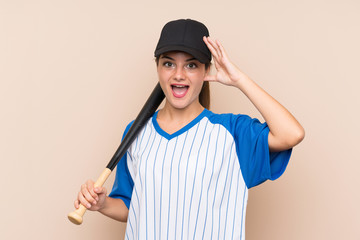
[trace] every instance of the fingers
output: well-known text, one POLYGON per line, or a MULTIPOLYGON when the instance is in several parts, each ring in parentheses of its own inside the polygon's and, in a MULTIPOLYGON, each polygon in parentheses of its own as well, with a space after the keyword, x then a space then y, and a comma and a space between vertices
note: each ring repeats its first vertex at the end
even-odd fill
POLYGON ((79 201, 77 198, 74 202, 74 205, 76 209, 78 209, 80 204, 79 205, 79 201))
POLYGON ((96 187, 95 186, 94 191, 97 195, 101 194, 105 194, 106 196, 107 192, 106 188, 102 187, 96 187))
POLYGON ((219 57, 219 53, 220 54, 217 50, 217 46, 209 37, 205 37, 204 35, 203 40, 209 49, 211 53, 214 57, 216 59, 220 58, 219 57))
POLYGON ((94 188, 94 183, 90 180, 89 179, 87 183, 86 186, 87 184, 87 189, 90 196, 95 200, 94 204, 96 204, 95 202, 99 200, 97 193, 95 193, 94 188))
POLYGON ((223 54, 224 55, 222 50, 223 50, 220 46, 220 42, 217 40, 215 40, 215 42, 211 39, 210 38, 210 42, 212 42, 212 45, 216 47, 215 48, 217 52, 218 57, 219 59, 223 58, 223 54))
POLYGON ((96 204, 97 198, 98 198, 96 193, 94 192, 93 187, 93 182, 89 181, 88 180, 87 184, 83 184, 81 187, 81 191, 84 196, 87 200, 88 201, 94 203, 92 204, 96 204))
POLYGON ((91 203, 85 198, 81 191, 78 194, 78 198, 75 202, 75 203, 78 202, 78 204, 81 204, 87 208, 90 208, 91 207, 91 203))
POLYGON ((218 60, 224 57, 225 53, 225 51, 223 47, 219 41, 218 40, 214 41, 209 37, 203 37, 203 39, 205 43, 208 47, 210 51, 216 60, 218 60))
POLYGON ((240 70, 231 62, 224 48, 221 43, 217 40, 213 40, 209 37, 203 37, 203 40, 209 49, 213 56, 214 64, 217 71, 216 75, 212 76, 206 76, 204 80, 207 81, 217 81, 227 85, 235 86, 235 84, 239 79, 242 75, 240 70))
POLYGON ((77 200, 75 200, 74 204, 75 208, 78 208, 80 203, 86 207, 87 208, 91 208, 92 205, 96 205, 99 201, 99 194, 106 194, 106 189, 101 187, 94 188, 94 182, 90 180, 89 180, 84 184, 82 185, 79 194, 78 192, 78 196, 77 200))

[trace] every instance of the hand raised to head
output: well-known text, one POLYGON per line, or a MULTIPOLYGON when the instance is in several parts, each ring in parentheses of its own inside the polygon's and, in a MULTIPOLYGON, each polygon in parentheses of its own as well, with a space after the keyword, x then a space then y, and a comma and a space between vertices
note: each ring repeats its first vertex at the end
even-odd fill
POLYGON ((222 83, 226 85, 234 86, 239 79, 240 79, 243 74, 229 59, 227 54, 225 50, 221 44, 218 40, 214 41, 209 37, 203 37, 204 42, 212 53, 215 66, 216 70, 217 71, 215 75, 207 75, 204 80, 207 81, 214 81, 222 83))

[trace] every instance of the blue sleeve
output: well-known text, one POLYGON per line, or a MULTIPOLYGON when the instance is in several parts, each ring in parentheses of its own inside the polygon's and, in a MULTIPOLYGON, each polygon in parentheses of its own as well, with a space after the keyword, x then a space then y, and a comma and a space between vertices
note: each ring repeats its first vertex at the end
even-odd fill
MULTIPOLYGON (((110 192, 109 197, 122 199, 128 209, 129 208, 133 189, 134 183, 129 171, 127 161, 127 152, 121 159, 117 165, 116 170, 116 174, 115 179, 111 193, 110 192)), ((126 134, 131 126, 132 122, 126 127, 126 128, 122 138, 123 139, 126 134)))
POLYGON ((258 119, 253 119, 245 115, 236 115, 234 119, 235 123, 233 123, 235 127, 234 132, 237 152, 243 177, 248 188, 256 186, 267 180, 274 180, 280 177, 285 170, 289 161, 291 155, 292 149, 279 152, 270 152, 269 150, 268 139, 269 129, 266 123, 260 123, 258 119))

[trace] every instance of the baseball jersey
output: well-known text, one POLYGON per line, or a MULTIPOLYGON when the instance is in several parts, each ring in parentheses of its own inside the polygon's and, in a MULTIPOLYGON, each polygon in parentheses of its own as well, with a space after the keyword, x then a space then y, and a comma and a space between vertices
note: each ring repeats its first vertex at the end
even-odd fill
MULTIPOLYGON (((249 189, 269 179, 273 180, 282 175, 288 163, 291 153, 291 149, 280 152, 269 152, 268 139, 269 128, 266 123, 262 123, 245 115, 223 114, 216 114, 204 108, 202 113, 187 125, 173 134, 169 134, 162 130, 156 121, 158 111, 150 119, 139 134, 117 166, 115 181, 110 197, 122 199, 129 210, 125 239, 245 239, 245 215, 249 189)), ((131 124, 125 130, 125 135, 131 124)))

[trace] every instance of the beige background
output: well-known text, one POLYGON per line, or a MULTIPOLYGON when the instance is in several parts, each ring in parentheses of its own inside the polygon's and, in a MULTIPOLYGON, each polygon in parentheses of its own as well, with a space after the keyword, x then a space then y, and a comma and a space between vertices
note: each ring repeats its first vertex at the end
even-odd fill
MULTIPOLYGON (((73 201, 81 184, 88 178, 97 178, 117 148, 126 124, 135 117, 157 81, 153 53, 161 28, 167 21, 180 18, 192 18, 205 22, 212 36, 221 40, 232 58, 237 65, 291 111, 307 130, 305 140, 294 149, 291 161, 285 174, 275 182, 268 182, 250 191, 246 228, 247 239, 301 240, 306 239, 360 239, 360 222, 359 131, 359 84, 360 2, 355 0, 255 1, 187 1, 94 1, 1 0, 0 5, 0 147, 1 172, 0 239, 114 239, 122 239, 124 225, 92 212, 87 212, 83 225, 76 226, 67 221, 66 214, 73 210, 73 201)), ((212 83, 212 111, 243 113, 256 117, 261 117, 246 98, 238 90, 212 83)), ((105 186, 111 188, 114 174, 105 186)))

